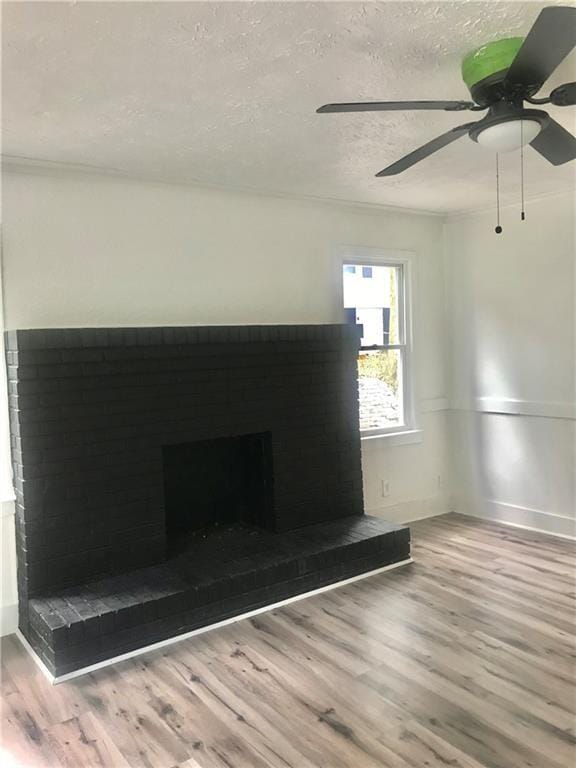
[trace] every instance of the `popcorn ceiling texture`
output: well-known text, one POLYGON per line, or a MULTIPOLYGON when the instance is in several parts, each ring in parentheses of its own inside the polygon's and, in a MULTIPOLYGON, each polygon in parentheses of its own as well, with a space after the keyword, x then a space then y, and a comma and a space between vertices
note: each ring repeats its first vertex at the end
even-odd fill
MULTIPOLYGON (((315 115, 315 108, 328 101, 440 98, 468 98, 460 73, 461 58, 472 48, 501 37, 526 34, 545 2, 453 2, 289 2, 5 3, 3 8, 4 152, 8 156, 108 170, 140 177, 446 211, 492 205, 494 196, 494 155, 465 138, 397 178, 374 179, 375 172, 447 129, 470 119, 470 114, 422 113, 315 115)), ((553 169, 536 152, 528 151, 526 172, 528 197, 567 189, 574 183, 574 164, 553 169)), ((513 154, 502 159, 503 201, 515 201, 519 195, 519 157, 513 154)), ((575 79, 573 53, 555 74, 551 85, 575 79)), ((576 110, 552 108, 554 118, 573 131, 576 110)))

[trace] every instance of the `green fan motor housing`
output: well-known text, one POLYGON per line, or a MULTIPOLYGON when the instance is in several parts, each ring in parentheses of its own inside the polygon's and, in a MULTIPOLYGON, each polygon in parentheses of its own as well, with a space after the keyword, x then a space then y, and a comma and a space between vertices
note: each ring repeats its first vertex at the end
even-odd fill
POLYGON ((462 77, 475 101, 481 105, 488 103, 492 92, 504 78, 507 71, 514 60, 524 41, 524 37, 512 37, 490 42, 469 53, 462 62, 462 77))

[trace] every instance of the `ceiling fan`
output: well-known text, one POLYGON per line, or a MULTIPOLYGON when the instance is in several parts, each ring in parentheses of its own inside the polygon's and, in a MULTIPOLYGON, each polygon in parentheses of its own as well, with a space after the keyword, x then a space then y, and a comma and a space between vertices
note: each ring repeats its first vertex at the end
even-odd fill
POLYGON ((524 102, 533 105, 551 104, 559 107, 576 105, 576 81, 556 87, 547 98, 533 98, 558 66, 576 45, 576 8, 551 6, 542 10, 526 38, 516 37, 491 42, 468 54, 462 64, 462 75, 474 101, 406 101, 327 104, 317 109, 318 113, 409 110, 488 111, 482 119, 460 125, 439 136, 377 173, 377 177, 394 175, 404 171, 444 147, 467 134, 478 143, 499 152, 511 151, 528 144, 553 165, 560 165, 576 158, 576 138, 555 121, 548 113, 542 110, 524 107, 524 102))

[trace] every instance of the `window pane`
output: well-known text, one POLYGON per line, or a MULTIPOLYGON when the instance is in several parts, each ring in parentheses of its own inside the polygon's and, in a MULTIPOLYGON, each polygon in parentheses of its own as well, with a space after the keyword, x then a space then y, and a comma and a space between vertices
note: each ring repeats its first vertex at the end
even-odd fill
POLYGON ((363 327, 362 346, 381 346, 400 343, 398 300, 401 267, 372 265, 359 266, 350 271, 356 265, 344 265, 343 270, 344 303, 348 322, 354 322, 363 327))
POLYGON ((392 428, 403 425, 402 380, 402 356, 399 350, 362 351, 358 358, 360 421, 360 429, 364 430, 392 428))

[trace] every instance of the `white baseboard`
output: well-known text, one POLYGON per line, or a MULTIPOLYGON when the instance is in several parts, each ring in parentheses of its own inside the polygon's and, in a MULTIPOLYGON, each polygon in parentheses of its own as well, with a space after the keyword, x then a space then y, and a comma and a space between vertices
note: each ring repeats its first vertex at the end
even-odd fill
POLYGON ((15 633, 17 631, 18 623, 18 604, 16 603, 6 605, 2 605, 0 608, 0 636, 3 636, 15 633))
POLYGON ((396 504, 374 508, 366 509, 367 514, 379 517, 389 522, 399 524, 412 522, 423 519, 449 513, 454 510, 447 495, 428 498, 401 502, 396 504))
POLYGON ((488 520, 569 539, 576 539, 576 518, 558 515, 535 509, 493 500, 480 500, 458 504, 454 511, 465 515, 488 520))
POLYGON ((51 684, 57 684, 160 648, 168 646, 207 632, 275 609, 342 586, 404 566, 413 562, 410 556, 408 559, 348 578, 307 592, 301 593, 277 602, 247 612, 167 639, 100 662, 60 676, 54 676, 38 656, 20 631, 16 632, 17 637, 51 684))
POLYGON ((15 528, 15 505, 13 500, 5 493, 0 502, 0 561, 1 565, 0 610, 0 636, 4 636, 15 632, 18 624, 18 605, 16 565, 15 528))

